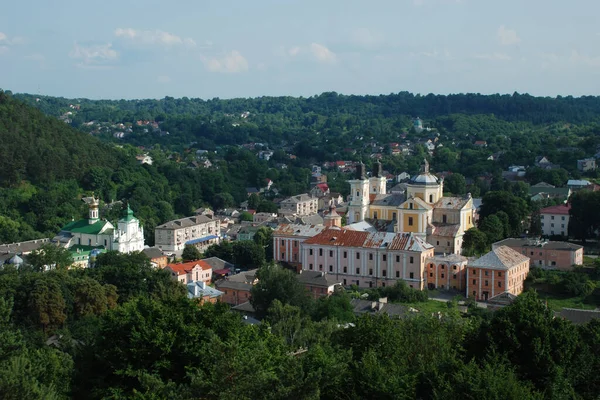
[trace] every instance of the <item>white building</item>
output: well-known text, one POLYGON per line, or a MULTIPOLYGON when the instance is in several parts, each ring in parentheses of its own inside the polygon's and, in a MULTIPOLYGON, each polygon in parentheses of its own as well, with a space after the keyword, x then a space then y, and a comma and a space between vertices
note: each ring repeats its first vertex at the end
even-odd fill
POLYGON ((155 228, 155 246, 159 248, 163 251, 177 252, 183 250, 186 244, 194 245, 201 251, 205 250, 210 245, 219 243, 220 237, 220 221, 204 215, 199 215, 170 221, 155 228))
POLYGON ((307 194, 301 194, 289 198, 281 202, 280 205, 279 213, 283 215, 296 215, 300 216, 305 215, 310 215, 317 214, 318 210, 318 199, 307 194))
POLYGON ((541 225, 542 235, 547 236, 556 236, 554 235, 568 236, 569 213, 570 205, 558 205, 544 208, 540 210, 541 225))

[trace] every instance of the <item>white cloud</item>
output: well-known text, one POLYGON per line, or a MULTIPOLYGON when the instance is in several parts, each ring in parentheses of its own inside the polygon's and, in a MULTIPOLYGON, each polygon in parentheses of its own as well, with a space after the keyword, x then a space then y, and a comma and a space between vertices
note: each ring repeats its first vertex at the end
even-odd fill
POLYGON ((600 56, 591 56, 584 54, 579 53, 577 50, 572 50, 569 60, 573 63, 578 65, 582 65, 594 67, 600 67, 600 56))
POLYGON ((301 48, 298 46, 294 46, 287 50, 287 52, 290 56, 294 57, 298 55, 301 51, 301 48))
POLYGON ((118 59, 118 55, 117 51, 113 49, 111 43, 96 45, 80 45, 76 42, 73 49, 69 54, 70 57, 81 61, 77 65, 81 67, 105 67, 109 66, 118 59))
POLYGON ((361 47, 370 48, 376 47, 380 45, 384 42, 385 38, 383 34, 379 32, 375 32, 365 28, 361 28, 353 32, 352 38, 354 42, 361 47))
POLYGON ((336 54, 323 45, 316 43, 311 43, 309 49, 314 58, 319 62, 324 63, 334 63, 338 60, 336 54))
POLYGON ((159 30, 152 31, 148 30, 137 30, 130 28, 117 28, 113 34, 117 37, 138 45, 155 45, 167 47, 183 46, 188 47, 195 47, 196 43, 192 38, 183 38, 171 33, 159 30))
POLYGON ((498 28, 497 33, 497 38, 501 45, 508 46, 517 44, 522 40, 518 36, 516 30, 508 29, 503 25, 498 28))
POLYGON ((171 78, 170 77, 165 75, 162 75, 157 77, 157 82, 160 83, 166 84, 171 82, 171 78))
POLYGON ((0 32, 0 42, 8 42, 8 36, 2 32, 0 32))
POLYGON ((244 72, 248 70, 248 62, 238 50, 233 50, 221 57, 203 57, 202 60, 206 69, 211 72, 234 73, 244 72))
POLYGON ((9 47, 7 46, 2 45, 1 47, 0 45, 0 55, 6 54, 9 50, 9 47))
POLYGON ((480 54, 474 55, 474 58, 479 59, 481 59, 493 61, 508 61, 512 59, 512 57, 507 54, 503 53, 493 53, 489 54, 480 54))

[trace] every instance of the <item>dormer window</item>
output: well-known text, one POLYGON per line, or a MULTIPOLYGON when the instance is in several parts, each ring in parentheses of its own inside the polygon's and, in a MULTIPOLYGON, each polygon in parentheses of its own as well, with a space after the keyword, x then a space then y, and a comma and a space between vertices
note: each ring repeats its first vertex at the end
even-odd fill
POLYGON ((409 209, 413 209, 413 203, 411 203, 413 202, 409 203, 409 209))

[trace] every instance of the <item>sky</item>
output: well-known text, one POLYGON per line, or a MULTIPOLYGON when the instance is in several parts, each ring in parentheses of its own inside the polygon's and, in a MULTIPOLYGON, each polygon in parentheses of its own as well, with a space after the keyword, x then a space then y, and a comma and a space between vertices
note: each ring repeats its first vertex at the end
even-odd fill
POLYGON ((300 0, 129 0, 75 1, 20 0, 3 3, 0 13, 0 89, 16 92, 76 98, 122 99, 177 97, 223 98, 271 96, 310 96, 329 91, 347 94, 386 94, 404 91, 423 94, 474 93, 528 93, 539 96, 574 95, 600 95, 600 1, 596 0, 300 0))

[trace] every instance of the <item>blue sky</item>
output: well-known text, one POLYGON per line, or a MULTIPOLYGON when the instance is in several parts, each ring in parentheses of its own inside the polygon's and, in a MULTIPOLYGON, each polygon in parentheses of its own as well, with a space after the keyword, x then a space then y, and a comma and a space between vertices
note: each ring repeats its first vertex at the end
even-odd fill
POLYGON ((598 95, 600 91, 600 2, 596 0, 412 0, 303 0, 238 0, 134 0, 72 1, 18 0, 3 5, 0 15, 0 89, 67 97, 107 98, 218 97, 223 98, 274 95, 308 96, 326 91, 350 94, 384 94, 406 90, 416 93, 530 93, 536 95, 598 95))

